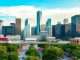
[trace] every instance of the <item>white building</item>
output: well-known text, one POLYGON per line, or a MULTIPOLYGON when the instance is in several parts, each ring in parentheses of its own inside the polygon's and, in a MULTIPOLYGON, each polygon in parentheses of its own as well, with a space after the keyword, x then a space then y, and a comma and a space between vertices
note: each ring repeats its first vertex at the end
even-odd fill
POLYGON ((5 37, 8 38, 9 41, 19 41, 21 37, 20 35, 9 35, 5 37))
POLYGON ((24 35, 24 39, 27 38, 31 37, 30 36, 30 25, 28 24, 24 29, 23 33, 24 35))

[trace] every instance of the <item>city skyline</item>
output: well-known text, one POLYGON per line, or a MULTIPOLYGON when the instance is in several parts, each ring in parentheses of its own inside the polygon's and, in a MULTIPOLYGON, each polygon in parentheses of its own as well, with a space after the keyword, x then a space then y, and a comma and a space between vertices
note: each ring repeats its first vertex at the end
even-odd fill
POLYGON ((62 21, 61 22, 66 18, 70 21, 69 22, 71 21, 71 16, 73 16, 79 14, 80 14, 80 7, 79 0, 66 0, 68 1, 64 0, 59 0, 61 1, 55 0, 51 0, 53 1, 47 0, 34 0, 32 1, 28 0, 24 1, 26 0, 21 1, 23 0, 17 1, 19 0, 12 1, 8 0, 10 1, 6 1, 2 0, 0 3, 1 3, 0 6, 0 20, 4 20, 5 22, 4 21, 3 25, 7 25, 11 22, 15 22, 15 18, 17 17, 21 18, 22 22, 22 30, 24 27, 24 22, 26 19, 27 18, 28 18, 30 26, 36 26, 36 19, 37 21, 36 15, 38 10, 42 11, 42 19, 41 24, 45 24, 48 18, 51 18, 52 19, 52 23, 50 23, 54 25, 57 24, 58 21, 62 21), (47 13, 48 12, 50 13, 47 13))

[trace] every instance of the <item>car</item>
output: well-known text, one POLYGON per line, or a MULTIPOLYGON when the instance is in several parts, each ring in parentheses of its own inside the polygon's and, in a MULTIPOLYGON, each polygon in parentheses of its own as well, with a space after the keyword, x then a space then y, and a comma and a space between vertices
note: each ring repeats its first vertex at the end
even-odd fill
POLYGON ((24 57, 21 58, 24 59, 24 57))

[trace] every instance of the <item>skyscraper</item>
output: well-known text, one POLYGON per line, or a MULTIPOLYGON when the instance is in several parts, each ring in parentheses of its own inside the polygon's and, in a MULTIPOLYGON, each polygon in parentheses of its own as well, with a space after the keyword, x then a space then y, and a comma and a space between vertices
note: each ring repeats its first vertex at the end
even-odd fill
POLYGON ((36 35, 36 26, 32 27, 31 28, 31 35, 36 35))
POLYGON ((67 37, 71 36, 70 35, 70 28, 69 24, 68 19, 64 19, 64 30, 65 34, 63 34, 67 37))
POLYGON ((13 26, 14 34, 15 36, 15 31, 16 27, 15 29, 15 23, 10 23, 11 26, 13 26))
POLYGON ((2 22, 4 21, 0 20, 0 34, 2 34, 2 22))
POLYGON ((15 23, 16 29, 16 35, 21 35, 21 18, 16 18, 16 25, 15 23))
POLYGON ((26 19, 25 22, 25 27, 23 32, 24 36, 24 39, 30 37, 30 25, 28 23, 28 19, 26 19))
POLYGON ((37 29, 36 27, 37 31, 38 36, 40 33, 40 22, 42 19, 42 12, 41 11, 37 11, 37 29))
POLYGON ((25 27, 26 27, 28 23, 28 19, 26 19, 25 22, 25 27))
POLYGON ((46 23, 46 28, 45 26, 47 33, 48 31, 48 36, 51 37, 52 35, 52 28, 51 23, 51 19, 48 19, 46 23))
POLYGON ((61 26, 62 26, 61 22, 58 22, 56 26, 55 27, 55 37, 60 38, 61 36, 61 26))
POLYGON ((52 25, 52 36, 55 37, 55 25, 52 25))
POLYGON ((69 24, 68 19, 64 19, 63 22, 64 20, 64 24, 69 24))
POLYGON ((76 16, 72 16, 71 19, 71 28, 72 26, 71 30, 72 28, 72 34, 71 32, 72 36, 72 37, 79 36, 80 38, 80 15, 74 15, 76 16))

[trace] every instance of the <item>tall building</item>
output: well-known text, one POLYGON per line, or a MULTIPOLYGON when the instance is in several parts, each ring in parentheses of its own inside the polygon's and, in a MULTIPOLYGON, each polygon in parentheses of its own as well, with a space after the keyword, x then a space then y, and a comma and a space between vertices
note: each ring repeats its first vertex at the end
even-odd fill
POLYGON ((64 20, 64 24, 69 24, 68 19, 64 19, 63 22, 64 20))
POLYGON ((15 31, 16 35, 21 35, 21 18, 16 18, 16 25, 15 23, 16 29, 16 33, 15 31))
POLYGON ((71 29, 72 33, 71 32, 72 36, 72 37, 76 37, 74 36, 80 37, 80 15, 74 15, 76 16, 72 16, 71 19, 71 27, 72 31, 71 29))
POLYGON ((36 35, 36 25, 35 27, 31 27, 31 35, 36 35))
POLYGON ((56 26, 55 27, 55 37, 58 38, 62 37, 61 32, 61 26, 62 26, 61 22, 58 22, 56 26))
POLYGON ((64 25, 65 35, 64 33, 65 37, 69 37, 70 35, 70 28, 69 24, 68 19, 64 19, 64 25))
POLYGON ((37 11, 37 29, 36 27, 37 31, 37 35, 41 34, 40 33, 40 22, 42 19, 42 12, 41 11, 37 11))
POLYGON ((51 19, 48 19, 46 23, 46 27, 45 28, 48 33, 48 37, 51 37, 52 35, 52 28, 51 23, 51 19))
POLYGON ((40 25, 40 28, 41 26, 40 31, 45 31, 45 26, 46 28, 45 24, 40 25))
POLYGON ((26 19, 25 22, 25 27, 26 27, 28 23, 28 19, 26 19))
POLYGON ((31 37, 30 36, 30 25, 28 24, 24 29, 23 33, 24 35, 24 39, 27 38, 31 37))
POLYGON ((52 25, 52 36, 55 37, 55 25, 52 25))
POLYGON ((2 22, 4 21, 0 20, 0 34, 2 34, 2 22))
POLYGON ((14 30, 14 34, 15 36, 15 31, 16 27, 15 29, 15 23, 10 23, 11 27, 12 25, 14 30))
POLYGON ((24 39, 27 38, 31 37, 30 36, 30 25, 28 24, 28 20, 25 20, 25 27, 23 32, 24 36, 24 39))
POLYGON ((2 34, 5 36, 10 35, 14 35, 14 27, 12 26, 2 26, 2 34))

